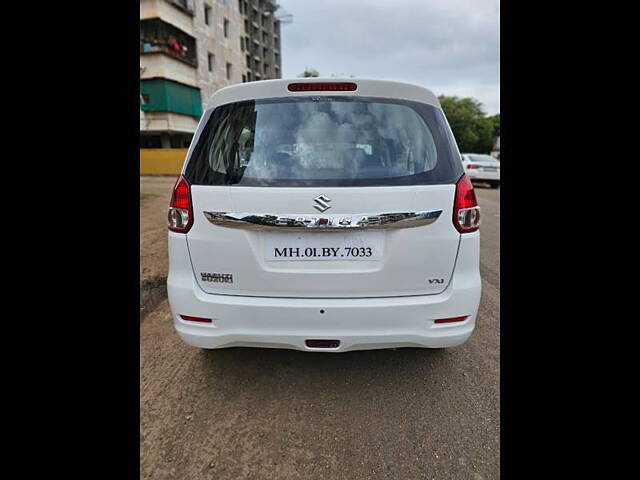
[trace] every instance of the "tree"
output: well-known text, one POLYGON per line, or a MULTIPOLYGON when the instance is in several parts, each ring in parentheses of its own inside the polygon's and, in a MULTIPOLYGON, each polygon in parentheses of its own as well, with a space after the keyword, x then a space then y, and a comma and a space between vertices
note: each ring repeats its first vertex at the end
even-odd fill
POLYGON ((318 71, 311 67, 306 67, 304 71, 300 74, 297 76, 306 78, 311 77, 319 77, 319 75, 320 75, 318 71))
POLYGON ((461 153, 489 153, 493 145, 493 139, 499 134, 500 118, 498 114, 488 118, 481 103, 475 99, 440 95, 439 100, 451 127, 461 153))
POLYGON ((499 137, 500 135, 500 115, 499 113, 495 115, 490 117, 486 120, 490 121, 492 128, 492 134, 493 138, 499 137))

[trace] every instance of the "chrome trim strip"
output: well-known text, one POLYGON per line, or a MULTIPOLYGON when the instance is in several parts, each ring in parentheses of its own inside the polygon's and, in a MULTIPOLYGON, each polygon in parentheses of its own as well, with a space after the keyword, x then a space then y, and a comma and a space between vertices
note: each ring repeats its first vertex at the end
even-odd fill
POLYGON ((316 230, 329 231, 344 231, 344 229, 372 229, 376 230, 398 228, 413 228, 431 224, 437 220, 443 211, 441 210, 415 212, 320 216, 312 215, 297 215, 293 214, 283 215, 219 212, 205 211, 203 212, 208 221, 217 226, 255 230, 273 230, 304 231, 316 230))

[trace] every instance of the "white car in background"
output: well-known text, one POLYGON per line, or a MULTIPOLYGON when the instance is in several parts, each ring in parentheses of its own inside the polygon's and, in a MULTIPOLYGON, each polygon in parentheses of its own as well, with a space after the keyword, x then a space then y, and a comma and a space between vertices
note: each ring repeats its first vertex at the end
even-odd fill
POLYGON ((490 155, 469 153, 471 154, 461 154, 464 169, 466 174, 473 182, 484 182, 490 184, 491 188, 498 188, 500 184, 500 161, 490 155))
POLYGON ((168 295, 176 331, 187 344, 206 349, 237 347, 289 348, 310 352, 333 352, 398 347, 444 348, 463 344, 474 331, 481 293, 479 224, 480 211, 472 185, 462 167, 459 151, 437 97, 426 88, 402 83, 376 80, 309 79, 253 81, 220 89, 212 97, 195 133, 181 176, 175 186, 169 210, 169 260, 168 295))

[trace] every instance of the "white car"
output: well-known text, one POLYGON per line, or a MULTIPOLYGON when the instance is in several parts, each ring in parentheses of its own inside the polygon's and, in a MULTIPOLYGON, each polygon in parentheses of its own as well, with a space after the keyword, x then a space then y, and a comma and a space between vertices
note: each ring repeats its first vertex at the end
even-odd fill
POLYGON ((176 331, 188 345, 206 349, 241 346, 297 349, 310 352, 330 352, 399 347, 451 347, 464 343, 474 330, 481 292, 479 265, 479 209, 471 183, 463 171, 459 152, 436 95, 420 86, 379 80, 307 79, 259 81, 229 86, 214 93, 193 138, 182 173, 175 186, 169 210, 169 258, 168 295, 176 331))
POLYGON ((490 155, 480 154, 462 154, 461 156, 466 175, 473 181, 488 183, 493 188, 498 188, 500 184, 500 161, 490 155))

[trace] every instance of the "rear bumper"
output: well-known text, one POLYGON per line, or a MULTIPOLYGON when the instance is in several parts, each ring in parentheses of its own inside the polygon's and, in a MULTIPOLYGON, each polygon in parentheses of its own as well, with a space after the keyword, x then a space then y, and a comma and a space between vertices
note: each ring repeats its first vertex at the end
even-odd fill
POLYGON ((204 348, 217 348, 241 346, 283 348, 311 351, 344 351, 366 349, 398 347, 449 347, 459 345, 466 341, 474 329, 477 309, 470 300, 469 292, 457 292, 435 302, 429 296, 419 297, 364 299, 312 299, 229 297, 211 294, 207 301, 191 299, 198 304, 200 315, 215 319, 212 324, 201 324, 183 321, 174 311, 174 325, 181 338, 189 345, 204 348), (306 339, 328 339, 341 341, 337 349, 323 349, 309 348, 304 344, 306 339), (456 316, 469 313, 469 319, 456 324, 434 324, 433 319, 456 316))
POLYGON ((453 278, 444 292, 436 295, 401 297, 339 299, 251 297, 207 294, 202 291, 195 281, 190 265, 187 251, 182 252, 179 240, 170 247, 170 272, 168 280, 168 294, 176 331, 187 344, 202 348, 221 348, 238 346, 295 349, 305 351, 336 352, 382 348, 409 347, 439 348, 456 346, 465 342, 474 331, 481 291, 481 282, 479 272, 479 236, 477 232, 463 236, 453 278), (311 348, 304 345, 307 339, 340 340, 338 348, 311 348), (215 319, 210 324, 183 321, 179 314, 215 319), (454 317, 468 315, 464 322, 445 324, 435 324, 434 319, 454 317))

